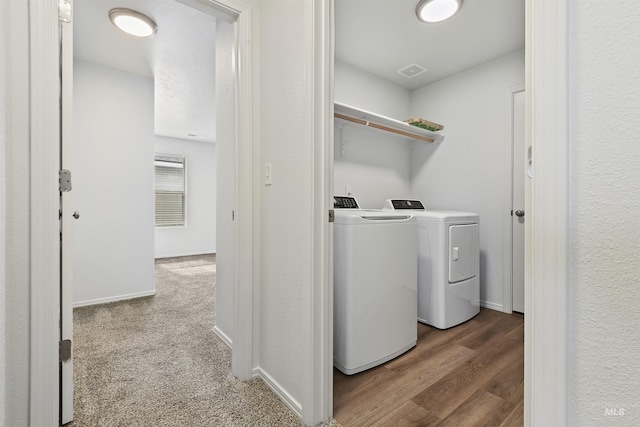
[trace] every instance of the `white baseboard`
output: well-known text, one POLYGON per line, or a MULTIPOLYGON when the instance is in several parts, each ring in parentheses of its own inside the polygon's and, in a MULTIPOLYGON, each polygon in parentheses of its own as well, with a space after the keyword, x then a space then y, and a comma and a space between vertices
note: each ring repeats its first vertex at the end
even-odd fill
POLYGON ((155 258, 156 259, 174 258, 179 257, 195 256, 204 255, 215 255, 217 251, 198 251, 194 253, 186 253, 182 252, 177 254, 167 255, 168 254, 156 255, 155 258))
POLYGON ((491 309, 497 311, 503 312, 504 311, 503 306, 502 304, 499 304, 486 301, 480 301, 480 306, 486 308, 491 309))
POLYGON ((78 301, 73 303, 73 308, 83 307, 86 306, 103 304, 120 301, 138 298, 152 296, 156 296, 156 290, 152 290, 154 291, 149 291, 131 294, 121 295, 90 300, 82 301, 78 301))
POLYGON ((216 326, 214 326, 213 331, 224 343, 228 345, 229 348, 232 348, 232 341, 230 337, 229 337, 216 326))
POLYGON ((252 376, 261 378, 276 395, 278 397, 291 409, 296 416, 302 419, 302 411, 301 404, 298 402, 266 372, 260 368, 254 368, 252 372, 252 376))

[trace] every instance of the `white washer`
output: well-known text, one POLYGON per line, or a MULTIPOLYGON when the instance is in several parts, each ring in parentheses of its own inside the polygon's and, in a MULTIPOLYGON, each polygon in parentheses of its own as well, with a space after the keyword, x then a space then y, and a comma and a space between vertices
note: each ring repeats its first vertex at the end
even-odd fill
POLYGON ((415 216, 418 223, 418 321, 442 329, 450 328, 466 321, 478 314, 480 309, 479 270, 479 216, 473 213, 449 211, 427 211, 421 202, 416 200, 408 200, 390 199, 385 202, 384 209, 399 212, 406 212, 415 216))
POLYGON ((416 221, 412 214, 359 209, 356 200, 351 197, 335 196, 334 237, 334 366, 347 375, 354 374, 384 363, 414 347, 417 339, 417 244, 416 221))

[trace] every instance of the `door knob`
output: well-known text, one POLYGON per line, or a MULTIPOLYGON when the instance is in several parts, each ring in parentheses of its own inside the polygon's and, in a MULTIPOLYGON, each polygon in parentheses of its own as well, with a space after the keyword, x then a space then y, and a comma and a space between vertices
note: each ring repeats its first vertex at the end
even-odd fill
POLYGON ((525 215, 525 211, 520 209, 515 211, 515 215, 519 217, 523 217, 525 215))
POLYGON ((76 210, 76 212, 75 210, 72 216, 76 219, 78 219, 80 216, 79 211, 76 210))

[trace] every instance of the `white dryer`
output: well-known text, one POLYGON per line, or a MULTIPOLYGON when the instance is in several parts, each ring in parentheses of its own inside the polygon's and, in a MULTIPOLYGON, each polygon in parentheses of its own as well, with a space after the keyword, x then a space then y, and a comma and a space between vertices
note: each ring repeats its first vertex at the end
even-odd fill
POLYGON ((450 211, 428 211, 420 201, 412 200, 390 199, 385 202, 384 209, 393 211, 410 213, 416 217, 418 233, 418 321, 442 329, 450 328, 466 321, 478 314, 480 309, 479 270, 479 216, 473 213, 450 211))
POLYGON ((347 375, 354 374, 381 364, 398 356, 415 346, 417 338, 417 244, 416 221, 411 214, 376 210, 359 209, 356 201, 353 197, 335 196, 334 239, 334 366, 347 375))

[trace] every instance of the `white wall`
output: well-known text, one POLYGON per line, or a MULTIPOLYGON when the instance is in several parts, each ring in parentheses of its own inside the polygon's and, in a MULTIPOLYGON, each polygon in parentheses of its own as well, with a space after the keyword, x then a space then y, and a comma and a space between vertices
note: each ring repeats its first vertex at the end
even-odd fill
POLYGON ((410 154, 409 143, 386 132, 377 131, 355 124, 337 124, 335 129, 334 170, 334 195, 347 195, 347 186, 350 191, 350 195, 354 196, 362 208, 380 209, 387 198, 410 198, 410 154))
POLYGON ((312 210, 313 138, 311 124, 308 119, 311 98, 310 75, 312 71, 306 61, 310 47, 308 43, 313 28, 305 12, 312 2, 297 2, 278 0, 261 0, 260 5, 259 33, 254 33, 260 43, 259 136, 262 163, 272 163, 272 186, 259 186, 261 215, 259 322, 259 367, 262 372, 288 394, 295 405, 301 407, 309 374, 305 371, 309 355, 310 311, 308 302, 305 298, 310 292, 312 277, 312 210))
POLYGON ((481 300, 483 304, 495 309, 502 309, 503 301, 504 243, 504 229, 505 213, 510 209, 510 195, 505 180, 505 170, 510 169, 510 159, 505 155, 507 147, 511 142, 509 136, 507 90, 524 83, 524 51, 518 51, 478 67, 450 77, 416 90, 412 94, 412 114, 444 125, 444 142, 432 144, 414 144, 411 155, 412 191, 413 196, 423 201, 428 209, 441 209, 476 212, 480 217, 481 283, 481 300))
MULTIPOLYGON (((356 124, 335 120, 334 153, 334 195, 347 195, 347 185, 361 207, 379 209, 387 198, 394 198, 410 197, 410 148, 412 144, 387 132, 375 130, 356 124)), ((410 91, 343 62, 336 61, 335 70, 335 101, 400 120, 410 118, 410 91)))
POLYGON ((410 91, 342 61, 336 60, 335 65, 335 101, 344 104, 400 120, 411 118, 411 95, 410 91))
POLYGON ((607 2, 570 2, 571 30, 569 34, 570 130, 571 167, 570 184, 570 231, 569 338, 569 424, 584 426, 640 426, 640 359, 638 355, 640 315, 640 227, 637 214, 640 210, 640 146, 638 139, 640 100, 640 53, 635 42, 640 39, 640 9, 635 1, 617 1, 615 9, 607 2), (617 409, 618 416, 605 416, 606 409, 617 409))
POLYGON ((155 294, 153 201, 154 183, 153 159, 154 153, 153 118, 153 80, 96 65, 74 61, 74 131, 73 135, 74 167, 72 173, 76 208, 80 213, 80 218, 74 224, 74 283, 73 298, 75 306, 98 303, 155 294))
POLYGON ((212 143, 156 136, 154 147, 156 153, 180 155, 185 157, 187 178, 186 187, 187 192, 186 201, 186 227, 155 227, 155 258, 178 256, 183 256, 212 253, 216 253, 216 145, 212 143))

